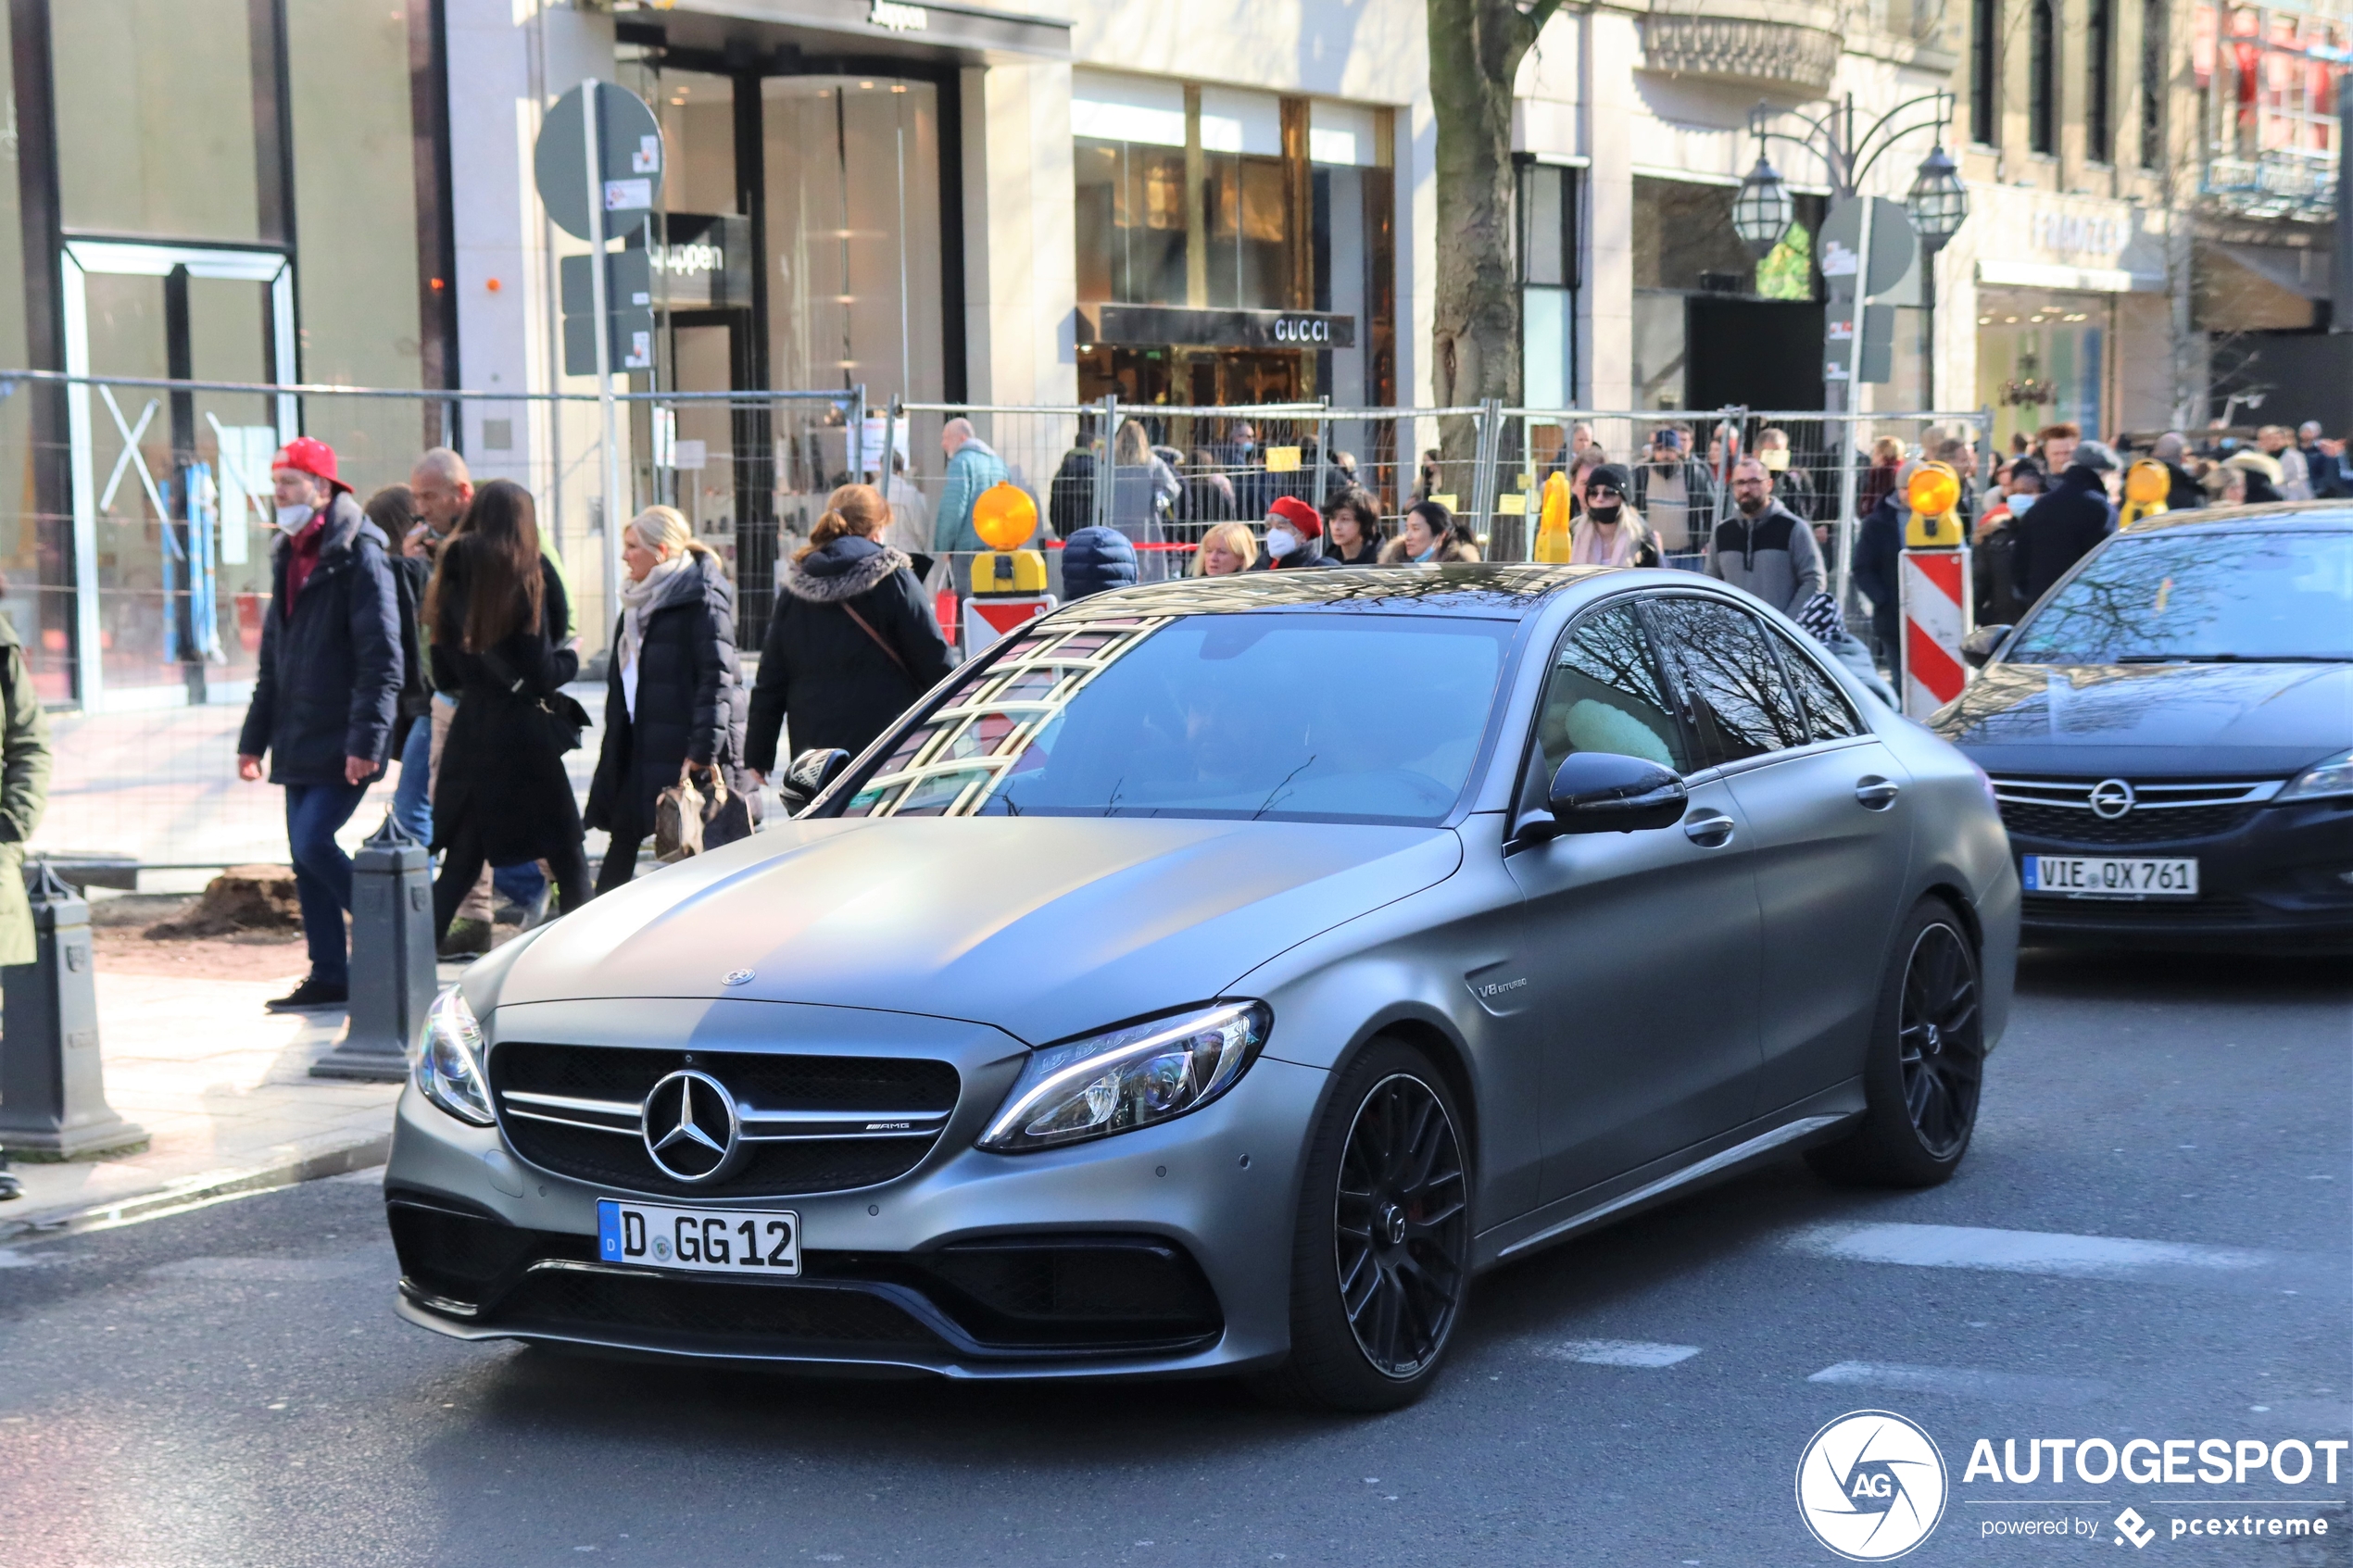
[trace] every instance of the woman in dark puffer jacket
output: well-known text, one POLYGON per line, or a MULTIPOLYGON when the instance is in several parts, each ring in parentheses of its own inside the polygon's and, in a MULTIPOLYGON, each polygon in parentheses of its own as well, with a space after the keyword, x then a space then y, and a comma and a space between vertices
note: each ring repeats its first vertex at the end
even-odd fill
POLYGON ((781 730, 788 723, 792 752, 837 748, 858 754, 952 668, 953 659, 904 554, 877 542, 889 521, 888 508, 874 487, 855 483, 834 490, 810 541, 788 565, 766 634, 751 702, 746 764, 761 783, 775 767, 781 730))
POLYGON ((434 848, 447 853, 434 889, 436 941, 447 935, 452 916, 486 863, 506 865, 544 859, 554 877, 560 910, 569 914, 590 897, 578 805, 541 702, 576 675, 579 656, 569 645, 569 613, 560 579, 540 554, 533 499, 519 484, 498 479, 476 491, 459 532, 444 546, 428 589, 423 618, 432 630, 430 660, 434 686, 459 696, 434 786, 434 848))
POLYGON ((612 835, 597 880, 596 892, 606 893, 631 880, 639 846, 654 830, 656 798, 690 765, 699 773, 719 766, 731 788, 738 788, 749 700, 742 685, 734 630, 734 590, 717 556, 694 538, 685 517, 673 508, 656 506, 642 512, 623 532, 623 557, 628 571, 609 667, 604 739, 587 806, 586 824, 612 835))

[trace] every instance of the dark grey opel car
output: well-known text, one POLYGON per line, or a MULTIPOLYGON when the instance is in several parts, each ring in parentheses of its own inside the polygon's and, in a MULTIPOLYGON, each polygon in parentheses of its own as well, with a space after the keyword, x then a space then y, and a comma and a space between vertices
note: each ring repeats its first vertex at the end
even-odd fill
POLYGON ((809 807, 779 828, 644 879, 497 951, 437 1002, 400 1109, 386 1185, 404 1317, 444 1334, 971 1378, 1252 1373, 1289 1397, 1352 1410, 1403 1404, 1434 1377, 1476 1273, 1776 1152, 1800 1148, 1835 1177, 1915 1186, 1949 1175, 1969 1147, 1983 1064, 2010 1005, 2020 885, 1983 776, 1947 745, 1872 701, 1793 627, 1745 596, 1684 572, 1469 565, 1265 574, 1125 589, 1068 606, 968 662, 861 757, 804 756, 793 770, 809 807))

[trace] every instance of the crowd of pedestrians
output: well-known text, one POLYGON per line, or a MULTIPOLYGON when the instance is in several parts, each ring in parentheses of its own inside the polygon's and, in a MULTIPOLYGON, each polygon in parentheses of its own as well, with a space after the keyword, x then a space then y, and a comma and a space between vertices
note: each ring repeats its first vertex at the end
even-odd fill
MULTIPOLYGON (((569 585, 523 487, 499 480, 476 487, 455 451, 424 452, 408 480, 359 501, 322 442, 293 440, 272 462, 278 525, 254 692, 238 743, 240 776, 282 787, 309 972, 273 1010, 340 1006, 347 997, 351 861, 335 841, 371 784, 396 763, 394 818, 439 857, 433 908, 445 955, 486 952, 497 915, 527 924, 624 885, 677 789, 745 797, 752 823, 789 721, 793 749, 860 751, 951 668, 954 657, 926 584, 969 587, 937 572, 932 548, 951 558, 982 551, 974 505, 1011 470, 966 420, 944 427, 945 476, 935 509, 896 458, 887 479, 837 487, 807 542, 784 564, 752 683, 737 659, 735 583, 675 508, 649 507, 623 530, 621 601, 608 636, 600 746, 585 812, 577 806, 564 757, 582 743, 587 716, 563 690, 581 671, 569 585), (593 885, 584 846, 589 829, 610 835, 593 885)), ((1071 450, 1047 489, 1045 529, 1060 546, 1063 596, 1071 599, 1164 577, 1477 561, 1483 552, 1426 458, 1417 493, 1393 520, 1342 452, 1326 462, 1270 469, 1249 422, 1187 458, 1130 419, 1102 444, 1071 450)), ((1788 432, 1717 427, 1702 451, 1691 425, 1657 427, 1630 463, 1615 460, 1580 423, 1550 470, 1568 475, 1573 564, 1693 567, 1784 610, 1883 691, 1870 650, 1848 633, 1829 591, 1839 541, 1824 507, 1835 498, 1794 459, 1788 432)), ((1955 470, 1974 547, 1978 623, 2009 624, 2116 527, 2126 456, 2062 421, 2044 427, 1982 476, 1975 448, 1952 435, 1860 453, 1853 581, 1866 599, 1880 667, 1900 680, 1897 578, 1911 477, 1931 458, 1955 470)), ((2172 508, 2353 495, 2353 462, 2313 425, 2266 428, 2246 446, 2165 433, 2146 452, 2164 468, 2172 508)), ((0 641, 0 692, 10 724, 0 861, 20 845, 39 809, 33 740, 16 721, 18 650, 0 641)), ((16 940, 21 917, 0 904, 0 948, 16 940)))

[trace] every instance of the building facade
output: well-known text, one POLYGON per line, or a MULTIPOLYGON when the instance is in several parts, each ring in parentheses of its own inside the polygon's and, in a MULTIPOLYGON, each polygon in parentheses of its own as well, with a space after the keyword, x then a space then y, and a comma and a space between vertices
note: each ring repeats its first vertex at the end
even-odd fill
MULTIPOLYGON (((3 596, 50 700, 109 707, 232 699, 249 674, 265 581, 267 451, 296 430, 332 440, 364 494, 434 441, 532 487, 573 572, 589 646, 603 627, 598 412, 563 343, 561 264, 587 248, 550 222, 534 188, 534 144, 550 105, 587 78, 626 85, 658 115, 666 163, 657 215, 639 233, 658 328, 638 390, 863 389, 867 409, 922 407, 892 428, 923 484, 950 408, 1312 402, 1361 409, 1428 406, 1437 198, 1423 0, 10 0, 12 169, 0 231, 24 282, 0 301, 0 367, 230 383, 297 381, 415 392, 409 401, 0 382, 3 596)), ((2334 190, 2334 20, 2179 0, 1640 0, 1556 12, 1521 69, 1515 116, 1527 404, 1621 410, 1819 408, 1826 293, 1817 243, 1839 172, 1794 138, 1831 110, 1897 132, 1856 186, 1898 200, 1939 141, 1960 161, 1972 214, 1954 240, 1899 283, 1889 378, 1864 390, 1865 409, 1994 407, 2004 433, 2064 417, 2104 431, 2204 417, 2212 366, 2247 386, 2325 319, 2325 198, 2334 190), (1760 105, 1797 221, 1762 259, 1741 245, 1730 222, 1760 105)), ((619 431, 634 501, 673 499, 734 561, 756 625, 777 553, 868 436, 825 401, 629 408, 619 431)), ((1410 483, 1410 427, 1369 420, 1349 442, 1391 496, 1410 483)), ((1035 487, 1067 433, 1026 458, 1035 487)))

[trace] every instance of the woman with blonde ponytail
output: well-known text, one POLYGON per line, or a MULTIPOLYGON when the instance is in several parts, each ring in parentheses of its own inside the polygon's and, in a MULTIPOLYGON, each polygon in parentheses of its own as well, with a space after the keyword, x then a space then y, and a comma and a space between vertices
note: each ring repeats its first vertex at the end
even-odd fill
POLYGON ((806 545, 787 565, 764 641, 758 681, 751 696, 747 764, 761 779, 775 767, 781 732, 789 724, 790 755, 814 748, 861 751, 925 691, 946 676, 952 665, 950 650, 904 553, 881 542, 892 521, 888 506, 874 486, 851 483, 834 490, 806 545))
POLYGON ((718 557, 694 536, 686 518, 673 507, 658 506, 645 509, 623 529, 623 608, 611 642, 603 743, 585 819, 588 826, 605 828, 612 836, 595 885, 600 895, 631 880, 639 846, 653 831, 656 797, 689 768, 703 773, 721 768, 733 789, 742 777, 748 696, 742 684, 735 638, 734 589, 718 557))

